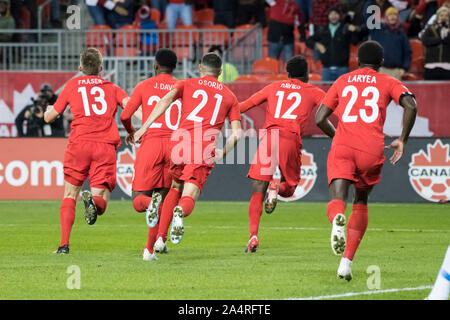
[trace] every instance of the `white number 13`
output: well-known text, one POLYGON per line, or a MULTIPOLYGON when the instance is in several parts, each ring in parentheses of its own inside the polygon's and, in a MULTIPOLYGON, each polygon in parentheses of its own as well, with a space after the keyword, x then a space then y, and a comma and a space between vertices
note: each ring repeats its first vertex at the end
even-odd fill
MULTIPOLYGON (((98 115, 102 115, 106 113, 107 109, 107 104, 105 100, 105 94, 104 90, 98 87, 92 87, 90 91, 90 94, 94 97, 94 101, 100 103, 101 107, 100 110, 95 103, 91 106, 94 113, 98 115), (98 94, 98 96, 95 95, 98 94)), ((82 97, 83 105, 85 113, 86 116, 90 116, 91 114, 88 100, 86 87, 79 87, 77 92, 81 93, 82 97)))

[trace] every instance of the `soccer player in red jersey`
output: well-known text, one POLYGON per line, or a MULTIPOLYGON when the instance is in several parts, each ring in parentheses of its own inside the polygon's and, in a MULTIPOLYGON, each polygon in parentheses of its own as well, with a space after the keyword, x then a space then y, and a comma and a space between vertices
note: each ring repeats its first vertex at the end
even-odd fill
POLYGON ((142 128, 135 133, 135 141, 139 141, 148 129, 167 109, 176 99, 181 99, 182 103, 181 119, 179 127, 171 139, 171 166, 172 186, 163 204, 161 216, 159 236, 165 243, 167 236, 164 232, 168 227, 172 218, 171 239, 172 243, 176 244, 180 242, 184 233, 184 225, 183 218, 190 215, 211 171, 215 164, 215 160, 221 159, 234 147, 241 135, 241 118, 237 98, 226 86, 216 80, 221 73, 222 60, 216 53, 208 53, 202 58, 199 68, 201 78, 188 79, 183 81, 179 81, 175 86, 157 105, 142 128), (215 149, 215 143, 226 118, 231 122, 232 133, 227 140, 223 149, 215 149))
POLYGON ((266 120, 258 149, 247 176, 252 180, 252 195, 249 206, 250 237, 245 252, 255 252, 259 244, 258 239, 258 232, 264 198, 269 186, 269 195, 265 205, 266 212, 271 213, 275 207, 278 193, 284 197, 292 196, 300 180, 302 143, 301 136, 304 124, 311 114, 313 108, 319 105, 325 95, 324 91, 308 83, 308 65, 306 59, 302 56, 296 56, 289 60, 286 68, 290 79, 273 83, 267 86, 240 104, 240 111, 244 112, 267 101, 266 120), (271 181, 278 164, 282 175, 282 181, 279 185, 271 181))
POLYGON ((96 48, 87 48, 81 53, 79 70, 85 75, 69 80, 54 105, 48 107, 43 119, 48 123, 52 122, 63 113, 68 104, 74 117, 68 145, 65 152, 64 165, 65 188, 63 201, 60 208, 61 228, 61 243, 55 254, 69 254, 69 239, 75 216, 76 200, 87 177, 92 191, 84 190, 81 195, 85 206, 85 220, 90 225, 95 223, 98 215, 102 215, 105 211, 110 195, 116 184, 116 149, 120 144, 119 132, 114 119, 118 104, 124 106, 129 98, 122 89, 110 82, 103 79, 98 76, 102 69, 102 56, 96 48))
MULTIPOLYGON (((154 249, 158 252, 164 253, 168 252, 167 245, 159 243, 159 247, 155 245, 159 226, 158 220, 161 204, 168 192, 172 182, 169 172, 170 164, 170 136, 177 128, 179 123, 181 110, 181 102, 177 99, 166 112, 150 126, 146 134, 142 137, 140 147, 135 160, 132 187, 133 206, 137 212, 146 212, 147 222, 149 227, 147 243, 143 253, 143 260, 157 260, 154 249)), ((159 49, 155 56, 154 71, 156 76, 139 83, 134 90, 126 107, 121 115, 121 120, 128 133, 126 141, 133 142, 135 131, 131 122, 132 116, 142 104, 143 119, 144 123, 156 105, 174 86, 177 81, 171 75, 177 64, 177 55, 170 49, 159 49)))
POLYGON ((413 95, 401 82, 390 76, 376 72, 383 63, 383 49, 380 44, 374 41, 367 41, 360 46, 358 54, 360 68, 340 77, 328 91, 316 115, 316 122, 320 129, 333 139, 327 162, 327 169, 329 189, 331 199, 327 207, 327 215, 332 224, 331 245, 333 252, 337 255, 343 255, 337 273, 340 279, 352 280, 351 263, 368 224, 368 196, 375 185, 379 183, 384 162, 384 139, 383 128, 386 116, 386 109, 392 99, 404 108, 403 129, 400 137, 392 142, 386 149, 395 149, 390 161, 394 165, 402 158, 404 148, 415 121, 417 105, 413 95), (345 235, 346 216, 345 211, 349 187, 353 184, 355 191, 352 212, 349 218, 347 229, 347 243, 345 235), (328 118, 333 112, 340 119, 336 130, 328 118))

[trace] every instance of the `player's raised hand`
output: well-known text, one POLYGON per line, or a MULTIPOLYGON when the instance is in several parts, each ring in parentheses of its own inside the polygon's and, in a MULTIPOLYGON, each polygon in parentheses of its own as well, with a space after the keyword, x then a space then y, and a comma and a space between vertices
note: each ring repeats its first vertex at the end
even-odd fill
POLYGON ((394 149, 394 152, 390 159, 390 162, 395 165, 401 158, 403 154, 404 148, 404 142, 399 139, 396 139, 389 145, 384 148, 389 149, 394 149))
POLYGON ((135 144, 134 135, 135 135, 135 131, 132 132, 127 134, 126 139, 125 137, 125 141, 126 145, 130 145, 135 144))

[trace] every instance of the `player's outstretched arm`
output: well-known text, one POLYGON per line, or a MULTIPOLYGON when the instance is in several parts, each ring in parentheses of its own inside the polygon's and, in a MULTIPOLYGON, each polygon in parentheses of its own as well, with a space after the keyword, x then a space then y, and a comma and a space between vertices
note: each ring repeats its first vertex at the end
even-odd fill
POLYGON ((404 149, 404 145, 406 144, 410 134, 415 122, 417 111, 417 105, 416 101, 412 95, 406 95, 400 100, 400 104, 404 109, 403 123, 403 127, 402 132, 400 137, 392 142, 389 146, 386 146, 386 149, 394 149, 394 154, 391 156, 390 161, 392 164, 396 164, 401 158, 403 154, 404 149))
POLYGON ((216 149, 216 160, 219 161, 224 158, 227 153, 235 147, 238 141, 239 141, 243 134, 240 120, 233 120, 235 121, 231 121, 231 125, 232 131, 231 135, 229 136, 223 149, 216 149))
POLYGON ((315 121, 317 126, 328 136, 332 138, 334 137, 336 129, 335 128, 328 118, 333 112, 333 111, 323 104, 321 104, 315 116, 315 121))
POLYGON ((52 123, 56 120, 59 115, 59 113, 55 110, 54 109, 53 105, 48 105, 46 111, 44 114, 44 121, 47 123, 52 123))
POLYGON ((143 125, 134 135, 134 141, 139 142, 142 137, 153 123, 155 121, 161 116, 178 97, 178 89, 173 89, 164 96, 156 105, 152 112, 143 125))

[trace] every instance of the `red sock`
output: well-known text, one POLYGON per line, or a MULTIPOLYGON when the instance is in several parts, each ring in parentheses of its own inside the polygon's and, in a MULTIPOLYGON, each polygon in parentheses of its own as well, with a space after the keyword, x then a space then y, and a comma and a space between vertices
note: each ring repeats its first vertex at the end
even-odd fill
POLYGON ((367 205, 354 204, 349 220, 347 227, 347 242, 345 251, 343 257, 352 260, 359 245, 365 233, 368 223, 368 209, 367 205))
POLYGON ((279 186, 279 190, 278 194, 283 197, 286 198, 290 197, 294 194, 296 187, 297 186, 291 186, 286 183, 287 182, 281 182, 279 186))
POLYGON ((69 240, 71 231, 75 218, 75 209, 76 203, 75 199, 69 198, 64 198, 60 207, 60 211, 61 233, 61 241, 60 246, 69 245, 69 240))
POLYGON ((139 195, 132 200, 134 209, 138 212, 145 212, 149 206, 151 202, 152 198, 146 195, 140 194, 142 195, 139 195))
MULTIPOLYGON (((146 247, 152 255, 154 251, 154 245, 157 239, 158 232, 159 228, 159 221, 153 228, 149 228, 148 233, 148 238, 146 246, 146 247)), ((161 216, 162 206, 160 206, 159 209, 158 214, 160 218, 161 216)))
POLYGON ((172 220, 173 214, 173 210, 179 201, 181 196, 181 192, 173 188, 171 188, 163 202, 160 220, 159 224, 158 237, 162 236, 165 243, 167 236, 168 230, 172 220))
POLYGON ((192 212, 195 206, 195 201, 192 197, 188 196, 184 196, 180 199, 179 203, 179 207, 180 205, 183 210, 184 214, 184 218, 185 217, 189 216, 192 212))
POLYGON ((260 219, 262 212, 263 203, 264 199, 264 194, 262 193, 256 192, 252 194, 252 195, 249 206, 249 217, 250 233, 250 237, 251 237, 258 234, 259 225, 260 223, 260 219))
POLYGON ((102 197, 98 196, 93 196, 93 199, 95 204, 97 208, 97 215, 102 215, 105 211, 107 206, 107 202, 102 197))
POLYGON ((333 222, 334 218, 337 214, 345 214, 345 211, 346 205, 344 201, 338 199, 334 199, 330 201, 327 206, 327 214, 329 219, 331 223, 333 222))

